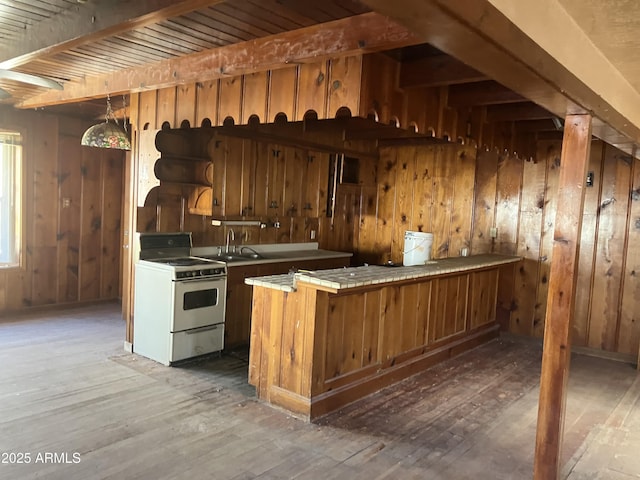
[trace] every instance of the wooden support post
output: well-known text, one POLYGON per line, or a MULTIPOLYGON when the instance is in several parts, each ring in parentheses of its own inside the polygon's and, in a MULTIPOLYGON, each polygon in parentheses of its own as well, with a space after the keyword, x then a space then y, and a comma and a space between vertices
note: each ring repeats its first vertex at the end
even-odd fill
POLYGON ((540 393, 534 466, 534 480, 550 480, 558 478, 560 467, 566 397, 566 386, 570 362, 570 338, 575 302, 575 292, 582 221, 585 192, 584 188, 590 151, 592 117, 585 115, 567 115, 565 122, 558 191, 554 238, 544 334, 544 343, 540 384, 540 393))

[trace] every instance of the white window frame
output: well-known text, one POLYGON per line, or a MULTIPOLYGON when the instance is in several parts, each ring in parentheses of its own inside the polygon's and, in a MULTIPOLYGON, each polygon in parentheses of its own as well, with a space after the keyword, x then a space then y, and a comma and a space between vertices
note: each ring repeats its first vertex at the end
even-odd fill
POLYGON ((0 128, 0 269, 21 267, 22 258, 23 202, 23 189, 24 135, 18 130, 7 128, 0 128))

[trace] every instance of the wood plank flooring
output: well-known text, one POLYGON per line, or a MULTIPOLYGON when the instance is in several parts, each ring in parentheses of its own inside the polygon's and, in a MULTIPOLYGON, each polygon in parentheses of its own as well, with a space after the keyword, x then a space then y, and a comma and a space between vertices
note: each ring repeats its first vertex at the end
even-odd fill
MULTIPOLYGON (((9 479, 269 479, 526 479, 532 476, 541 351, 538 344, 507 339, 496 340, 355 403, 311 425, 257 401, 253 388, 247 384, 247 351, 238 351, 171 369, 123 350, 124 328, 119 306, 109 304, 44 313, 34 313, 0 320, 0 479, 9 479), (30 454, 30 463, 16 464, 12 454, 30 454)), ((565 432, 563 479, 637 479, 640 463, 636 454, 640 444, 640 383, 636 370, 628 364, 574 354, 572 361, 565 432)))

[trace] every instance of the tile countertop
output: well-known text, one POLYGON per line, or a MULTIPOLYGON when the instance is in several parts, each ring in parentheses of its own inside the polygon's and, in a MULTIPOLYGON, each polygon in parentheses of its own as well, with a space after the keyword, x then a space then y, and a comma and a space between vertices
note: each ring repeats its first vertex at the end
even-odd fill
POLYGON ((425 265, 401 267, 371 266, 349 267, 334 269, 311 271, 300 271, 294 274, 286 274, 248 278, 244 280, 246 284, 290 292, 296 291, 296 282, 302 282, 318 286, 325 289, 338 290, 391 282, 465 271, 518 262, 522 257, 517 256, 494 254, 484 254, 466 257, 455 257, 430 261, 425 265))

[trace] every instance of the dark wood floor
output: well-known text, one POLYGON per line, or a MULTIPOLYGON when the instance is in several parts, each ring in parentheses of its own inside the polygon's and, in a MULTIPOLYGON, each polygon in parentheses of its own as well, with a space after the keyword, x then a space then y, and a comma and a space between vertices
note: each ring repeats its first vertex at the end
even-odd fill
MULTIPOLYGON (((291 479, 531 479, 541 348, 534 343, 501 338, 380 392, 310 425, 257 401, 252 387, 246 384, 247 369, 246 352, 241 351, 172 369, 123 351, 124 328, 117 304, 4 318, 0 324, 0 463, 1 479, 291 479), (31 463, 15 464, 16 459, 25 461, 28 453, 31 463)), ((640 381, 632 365, 574 354, 565 431, 565 477, 571 479, 638 479, 640 464, 636 453, 640 445, 640 381)))

